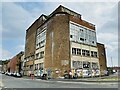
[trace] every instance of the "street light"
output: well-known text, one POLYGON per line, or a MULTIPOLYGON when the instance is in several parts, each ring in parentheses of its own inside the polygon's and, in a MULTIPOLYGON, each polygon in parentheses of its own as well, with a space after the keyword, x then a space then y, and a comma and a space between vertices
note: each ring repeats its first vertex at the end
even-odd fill
POLYGON ((111 58, 111 63, 113 69, 113 65, 112 56, 111 58))

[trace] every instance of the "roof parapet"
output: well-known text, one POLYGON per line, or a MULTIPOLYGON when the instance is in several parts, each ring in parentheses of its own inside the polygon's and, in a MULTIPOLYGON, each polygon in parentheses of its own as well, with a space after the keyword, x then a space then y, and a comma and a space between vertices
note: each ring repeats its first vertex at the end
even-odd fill
POLYGON ((76 16, 80 18, 81 18, 81 15, 80 14, 73 11, 61 5, 57 8, 57 9, 52 12, 49 16, 50 17, 54 14, 56 13, 65 12, 71 15, 76 16))
POLYGON ((84 22, 89 24, 90 26, 95 27, 95 25, 84 20, 81 20, 84 22))

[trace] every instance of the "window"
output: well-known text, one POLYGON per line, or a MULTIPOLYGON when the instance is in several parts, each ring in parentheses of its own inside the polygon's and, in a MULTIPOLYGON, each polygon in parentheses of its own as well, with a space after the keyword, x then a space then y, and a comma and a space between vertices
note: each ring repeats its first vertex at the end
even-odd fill
POLYGON ((94 57, 97 57, 97 52, 94 52, 94 57))
POLYGON ((71 29, 75 29, 75 25, 74 24, 70 24, 70 27, 71 29))
POLYGON ((94 44, 94 41, 91 42, 94 44))
POLYGON ((85 27, 79 26, 75 24, 70 23, 70 40, 73 41, 86 44, 94 46, 96 46, 96 33, 94 31, 90 30, 89 29, 85 27))
POLYGON ((43 58, 44 56, 44 51, 40 52, 40 58, 43 58))
POLYGON ((43 71, 43 63, 39 63, 39 69, 42 69, 43 71))
POLYGON ((97 52, 91 51, 91 57, 97 57, 97 52))
POLYGON ((86 50, 86 56, 90 56, 90 51, 86 50))
POLYGON ((90 68, 90 62, 87 62, 83 61, 83 68, 90 68))
POLYGON ((82 68, 82 61, 78 61, 78 68, 82 68))
POLYGON ((83 32, 83 29, 80 29, 80 32, 83 32))
POLYGON ((80 38, 81 41, 84 41, 84 38, 80 38))
POLYGON ((38 69, 38 65, 36 63, 35 65, 35 70, 37 70, 38 69))
POLYGON ((78 66, 76 65, 76 61, 73 61, 73 67, 74 67, 78 66))
POLYGON ((73 61, 72 64, 73 67, 77 69, 78 68, 82 68, 82 61, 73 61))
POLYGON ((77 49, 77 55, 81 55, 81 49, 77 49))
POLYGON ((92 67, 93 69, 97 69, 98 67, 98 63, 92 62, 92 67))
POLYGON ((37 29, 40 31, 37 31, 36 42, 36 49, 39 48, 41 48, 45 46, 46 36, 46 28, 40 29, 41 28, 37 29))
POLYGON ((94 57, 94 53, 95 52, 91 51, 91 57, 94 57))
POLYGON ((85 50, 82 50, 82 55, 85 56, 85 50))
POLYGON ((72 48, 72 54, 75 55, 76 55, 76 48, 72 48))
POLYGON ((36 59, 40 58, 39 57, 39 53, 36 54, 36 59))
POLYGON ((31 65, 29 67, 31 71, 33 69, 33 65, 31 65))
POLYGON ((70 38, 73 38, 72 34, 71 36, 70 34, 70 38))

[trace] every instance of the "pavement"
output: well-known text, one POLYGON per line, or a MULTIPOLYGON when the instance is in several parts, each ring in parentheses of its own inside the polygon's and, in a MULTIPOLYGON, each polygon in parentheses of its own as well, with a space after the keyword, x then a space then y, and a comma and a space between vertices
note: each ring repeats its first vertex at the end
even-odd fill
MULTIPOLYGON (((117 77, 116 75, 111 75, 109 76, 98 77, 86 78, 72 79, 56 78, 58 79, 49 79, 45 81, 60 81, 73 82, 87 82, 100 83, 115 83, 113 82, 117 83, 120 81, 118 80, 114 80, 110 78, 117 77)), ((27 76, 23 76, 22 78, 27 79, 32 79, 32 78, 27 76)), ((35 80, 42 80, 38 77, 34 77, 35 80)))
MULTIPOLYGON (((88 83, 88 79, 91 80, 89 79, 93 79, 92 78, 75 79, 65 79, 61 78, 57 79, 53 79, 43 80, 39 79, 36 77, 33 79, 30 78, 32 77, 23 76, 25 77, 19 78, 13 77, 5 75, 2 75, 2 81, 3 85, 2 88, 116 88, 118 87, 118 83, 116 82, 112 83, 114 82, 106 83, 101 82, 103 83, 89 82, 88 83), (79 80, 87 80, 87 81, 82 82, 79 80)), ((93 80, 94 79, 95 79, 94 77, 93 80)))

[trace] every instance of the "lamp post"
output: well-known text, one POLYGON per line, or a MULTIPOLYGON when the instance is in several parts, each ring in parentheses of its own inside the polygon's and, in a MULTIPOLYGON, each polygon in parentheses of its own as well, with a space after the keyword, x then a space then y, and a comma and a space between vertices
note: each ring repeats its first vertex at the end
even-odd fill
POLYGON ((111 58, 111 63, 113 69, 113 65, 112 56, 111 58))

